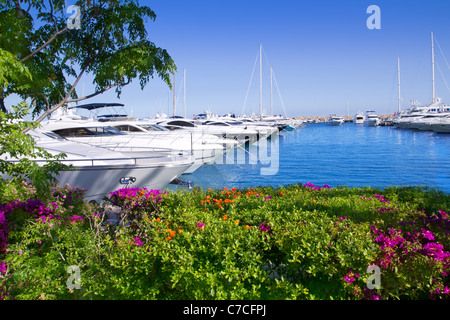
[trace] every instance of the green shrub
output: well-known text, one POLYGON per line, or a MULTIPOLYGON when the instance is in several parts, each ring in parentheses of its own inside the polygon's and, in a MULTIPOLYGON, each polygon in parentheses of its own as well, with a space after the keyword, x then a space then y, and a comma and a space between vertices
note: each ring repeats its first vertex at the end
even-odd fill
MULTIPOLYGON (((120 220, 108 220, 106 208, 82 202, 62 203, 63 196, 76 191, 60 187, 52 191, 54 206, 48 201, 27 211, 24 206, 9 212, 10 230, 8 236, 8 251, 0 257, 8 268, 3 287, 4 292, 17 299, 296 299, 440 299, 449 297, 449 221, 447 215, 450 196, 433 190, 390 188, 385 191, 366 188, 340 188, 316 187, 306 183, 275 189, 270 187, 241 189, 205 190, 200 189, 163 193, 156 191, 123 189, 113 193, 108 201, 119 211, 120 220), (80 269, 81 289, 69 289, 66 283, 68 266, 76 266, 80 269), (370 279, 369 266, 377 266, 381 271, 381 288, 369 289, 367 284, 370 279), (412 193, 419 199, 417 203, 410 197, 412 193)), ((15 198, 8 192, 4 192, 4 199, 15 198)))

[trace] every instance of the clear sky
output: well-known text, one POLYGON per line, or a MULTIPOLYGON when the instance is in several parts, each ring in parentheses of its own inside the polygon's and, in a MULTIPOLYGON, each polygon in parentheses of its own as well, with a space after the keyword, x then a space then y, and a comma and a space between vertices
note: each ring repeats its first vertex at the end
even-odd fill
MULTIPOLYGON (((263 108, 270 112, 270 82, 269 63, 272 67, 277 82, 273 81, 273 99, 274 113, 296 116, 328 115, 332 113, 343 115, 371 109, 380 114, 393 113, 397 110, 397 57, 400 61, 402 108, 409 108, 411 98, 428 105, 432 99, 431 54, 431 31, 435 37, 436 80, 436 92, 446 104, 450 104, 450 5, 450 0, 309 0, 142 0, 141 4, 148 5, 157 15, 156 21, 148 21, 149 39, 158 46, 167 49, 177 65, 175 88, 177 100, 177 115, 184 115, 183 96, 183 74, 186 69, 186 108, 188 117, 208 109, 217 114, 259 112, 259 60, 255 68, 252 82, 250 82, 260 44, 263 48, 263 108), (380 29, 369 29, 366 24, 372 14, 365 11, 371 4, 380 7, 380 29)), ((127 111, 139 117, 154 116, 156 112, 173 113, 172 91, 158 78, 154 78, 142 92, 137 82, 125 88, 119 101, 113 91, 84 102, 120 102, 125 104, 127 111)), ((86 78, 79 88, 80 95, 83 85, 86 94, 90 93, 90 83, 86 78)))

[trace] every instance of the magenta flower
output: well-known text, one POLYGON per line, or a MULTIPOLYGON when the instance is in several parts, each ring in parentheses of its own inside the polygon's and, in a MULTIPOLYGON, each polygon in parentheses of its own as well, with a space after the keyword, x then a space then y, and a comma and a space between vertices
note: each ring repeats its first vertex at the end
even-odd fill
POLYGON ((7 268, 6 263, 5 263, 2 261, 0 261, 0 274, 5 274, 7 270, 7 268))
POLYGON ((344 278, 345 282, 350 283, 350 284, 354 282, 356 279, 354 278, 359 278, 359 274, 355 273, 354 273, 351 269, 345 277, 344 275, 344 278))
POLYGON ((422 227, 421 232, 422 230, 422 236, 426 239, 431 240, 435 240, 435 239, 432 232, 424 229, 422 227))
POLYGON ((271 227, 264 222, 259 226, 259 227, 261 231, 265 232, 269 232, 271 229, 271 227))
POLYGON ((73 215, 75 216, 70 217, 70 223, 81 222, 83 222, 83 217, 77 215, 73 215))
POLYGON ((134 242, 136 246, 142 246, 144 244, 140 239, 139 237, 135 237, 134 242))

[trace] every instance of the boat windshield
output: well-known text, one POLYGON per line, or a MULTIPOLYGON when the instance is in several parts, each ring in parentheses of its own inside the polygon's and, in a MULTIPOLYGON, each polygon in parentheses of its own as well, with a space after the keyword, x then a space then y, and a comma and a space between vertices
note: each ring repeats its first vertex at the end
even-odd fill
POLYGON ((144 130, 136 126, 124 124, 125 125, 116 125, 113 127, 121 132, 144 132, 144 130))
POLYGON ((121 135, 125 134, 114 128, 108 126, 102 127, 88 127, 72 128, 68 128, 56 130, 52 131, 62 137, 77 137, 98 136, 104 136, 121 135))
POLYGON ((145 125, 139 124, 139 126, 148 131, 168 131, 170 130, 160 125, 155 124, 151 124, 145 125))

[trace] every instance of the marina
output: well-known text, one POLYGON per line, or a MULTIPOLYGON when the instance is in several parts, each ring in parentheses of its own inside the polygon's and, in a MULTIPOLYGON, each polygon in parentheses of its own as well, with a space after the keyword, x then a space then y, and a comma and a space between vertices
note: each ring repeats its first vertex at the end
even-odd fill
POLYGON ((176 319, 183 315, 264 315, 274 319, 293 314, 286 303, 271 305, 272 301, 443 300, 450 299, 450 77, 448 23, 449 1, 416 2, 379 0, 375 5, 362 1, 73 1, 5 1, 0 6, 0 229, 0 300, 151 300, 165 316, 176 319), (225 304, 238 301, 257 301, 247 305, 225 304), (187 306, 172 305, 172 301, 190 301, 187 306))
MULTIPOLYGON (((274 187, 309 182, 336 186, 343 185, 351 187, 371 186, 377 188, 384 188, 395 185, 411 186, 419 185, 449 192, 450 188, 449 156, 450 142, 449 107, 441 104, 438 99, 429 106, 413 108, 395 115, 378 115, 373 111, 359 112, 352 117, 333 114, 328 117, 298 118, 261 116, 243 117, 226 115, 220 116, 208 112, 189 118, 160 117, 139 119, 127 115, 124 104, 98 103, 93 105, 81 105, 54 113, 34 134, 43 147, 55 152, 59 145, 67 144, 62 150, 70 150, 69 155, 76 153, 83 159, 91 159, 91 168, 94 163, 89 154, 82 155, 87 147, 97 151, 97 157, 103 159, 106 155, 113 159, 119 156, 142 163, 146 157, 173 159, 184 157, 184 163, 174 172, 173 161, 158 164, 160 173, 147 173, 150 180, 133 171, 120 173, 121 177, 113 178, 109 172, 119 172, 113 167, 101 167, 104 177, 82 176, 84 168, 79 159, 69 156, 76 167, 83 169, 79 172, 80 178, 76 180, 67 178, 68 171, 60 174, 61 182, 72 183, 89 191, 85 199, 99 201, 110 192, 120 187, 139 187, 163 189, 191 188, 198 185, 203 188, 244 187, 269 185, 274 187), (267 175, 261 174, 269 162, 276 163, 275 171, 267 175), (85 110, 94 111, 97 114, 82 115, 85 110), (114 185, 102 183, 103 179, 112 180, 114 185), (173 171, 162 179, 164 170, 173 171), (110 110, 110 107, 121 108, 120 112, 110 110)), ((69 174, 75 177, 78 173, 69 174)))
MULTIPOLYGON (((358 187, 369 186, 382 189, 391 186, 409 186, 418 185, 437 189, 450 193, 450 134, 401 129, 391 126, 369 127, 346 122, 340 126, 330 126, 325 123, 310 123, 292 132, 281 132, 278 138, 279 144, 278 154, 279 158, 279 169, 276 174, 266 176, 260 175, 260 169, 268 164, 215 164, 202 167, 191 175, 186 175, 184 179, 192 181, 203 188, 221 188, 222 186, 239 188, 268 185, 275 187, 286 185, 310 182, 319 185, 358 187)), ((258 153, 250 145, 249 152, 258 153)))

